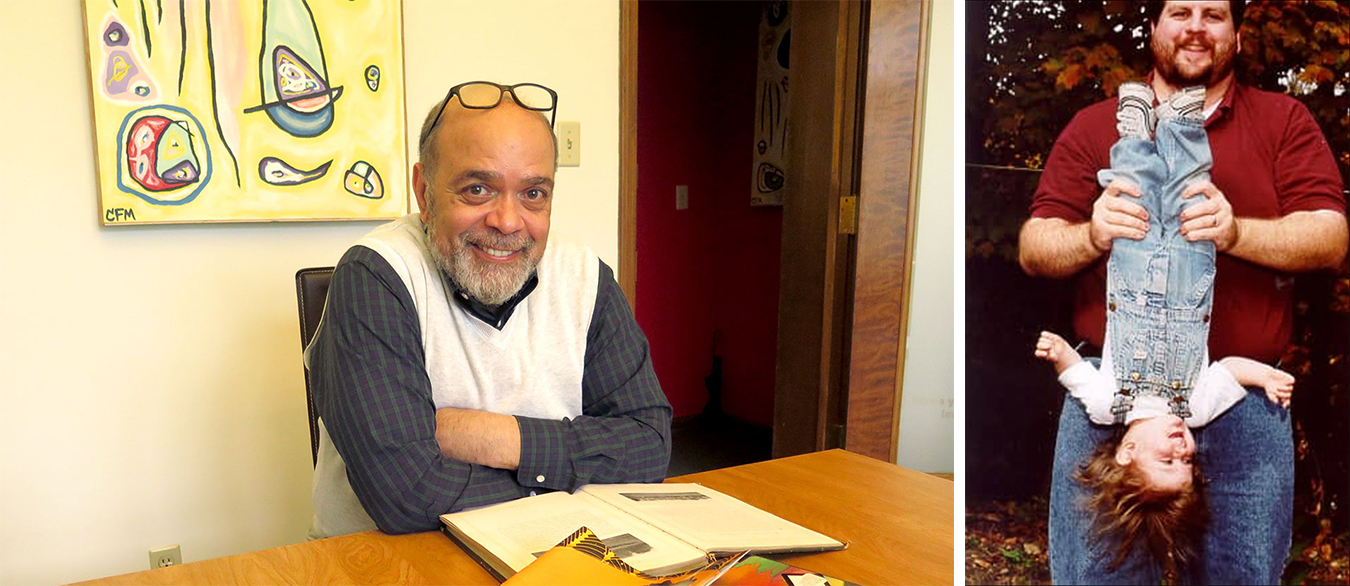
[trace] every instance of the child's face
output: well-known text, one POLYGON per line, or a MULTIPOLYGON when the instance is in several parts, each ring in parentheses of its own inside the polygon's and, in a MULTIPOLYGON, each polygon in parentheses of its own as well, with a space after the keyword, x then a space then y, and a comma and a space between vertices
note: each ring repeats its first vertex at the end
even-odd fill
POLYGON ((1176 492, 1191 484, 1193 471, 1192 459, 1195 449, 1194 437, 1182 420, 1172 415, 1142 419, 1132 423, 1126 432, 1116 454, 1116 461, 1123 466, 1132 464, 1141 472, 1155 490, 1166 492, 1176 492))

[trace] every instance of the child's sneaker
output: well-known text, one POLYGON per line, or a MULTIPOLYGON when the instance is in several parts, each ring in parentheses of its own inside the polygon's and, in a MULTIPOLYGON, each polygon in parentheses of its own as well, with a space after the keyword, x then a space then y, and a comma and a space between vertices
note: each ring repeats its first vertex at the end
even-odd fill
POLYGON ((1146 84, 1138 82, 1128 82, 1120 85, 1118 90, 1117 127, 1118 131, 1122 137, 1128 136, 1151 141, 1156 121, 1153 106, 1154 94, 1151 88, 1146 84))
POLYGON ((1162 120, 1178 117, 1195 120, 1203 122, 1204 117, 1203 112, 1206 92, 1204 86, 1193 86, 1174 92, 1165 103, 1160 104, 1157 109, 1157 119, 1162 120))

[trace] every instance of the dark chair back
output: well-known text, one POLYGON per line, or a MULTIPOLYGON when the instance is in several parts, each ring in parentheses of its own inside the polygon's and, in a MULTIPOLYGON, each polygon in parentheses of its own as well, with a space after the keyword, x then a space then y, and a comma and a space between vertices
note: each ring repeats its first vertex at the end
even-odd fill
MULTIPOLYGON (((296 274, 296 280, 302 350, 307 347, 316 332, 323 314, 326 298, 334 267, 301 268, 296 274)), ((313 464, 317 464, 318 433, 317 418, 309 371, 305 368, 305 383, 312 456, 313 464)))

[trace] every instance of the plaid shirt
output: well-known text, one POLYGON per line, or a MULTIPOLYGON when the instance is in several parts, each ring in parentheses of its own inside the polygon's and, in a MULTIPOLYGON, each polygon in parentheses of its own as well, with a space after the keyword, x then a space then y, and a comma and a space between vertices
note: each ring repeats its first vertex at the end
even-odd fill
POLYGON ((635 321, 610 268, 601 262, 597 298, 587 335, 582 390, 583 415, 573 419, 548 420, 516 416, 521 435, 520 466, 514 471, 469 464, 442 456, 435 438, 435 411, 416 309, 406 287, 385 259, 367 247, 355 246, 339 261, 331 282, 322 331, 312 351, 311 373, 316 408, 346 464, 352 488, 378 528, 388 533, 405 533, 438 529, 440 514, 495 503, 550 490, 573 490, 587 483, 659 482, 664 479, 669 459, 671 410, 652 369, 647 340, 635 321))

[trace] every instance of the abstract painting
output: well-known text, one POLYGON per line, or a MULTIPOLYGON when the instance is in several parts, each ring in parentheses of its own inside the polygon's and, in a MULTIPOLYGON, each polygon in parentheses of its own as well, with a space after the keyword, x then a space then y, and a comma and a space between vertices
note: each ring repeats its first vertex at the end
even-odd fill
POLYGON ((194 222, 256 222, 397 218, 408 208, 401 2, 391 0, 84 0, 101 221, 106 225, 194 222))
POLYGON ((756 142, 753 160, 753 184, 750 202, 752 206, 782 206, 786 194, 785 175, 787 154, 786 143, 788 136, 788 78, 791 35, 789 4, 786 0, 770 0, 763 3, 763 11, 759 31, 759 55, 758 59, 755 138, 756 142))

